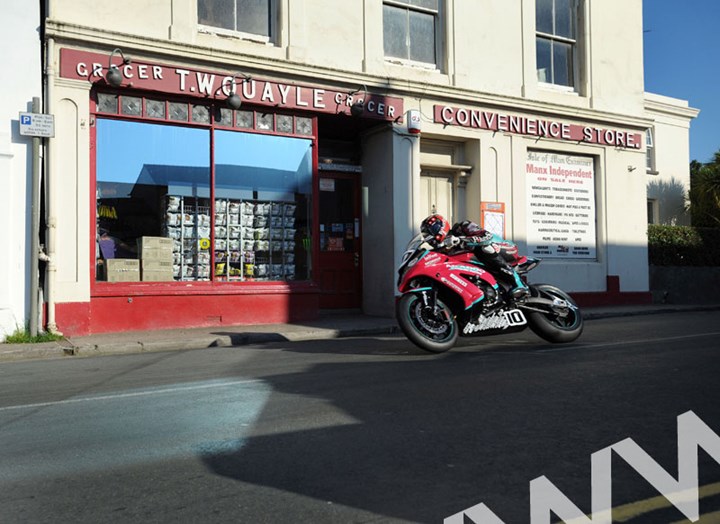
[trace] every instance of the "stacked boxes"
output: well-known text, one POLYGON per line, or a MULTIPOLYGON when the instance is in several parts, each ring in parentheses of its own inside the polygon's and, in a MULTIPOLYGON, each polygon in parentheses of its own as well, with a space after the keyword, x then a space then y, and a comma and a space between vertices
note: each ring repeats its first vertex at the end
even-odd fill
POLYGON ((136 259, 105 259, 107 278, 107 282, 136 282, 140 280, 140 261, 136 259))
POLYGON ((141 273, 141 281, 173 281, 173 249, 174 243, 172 238, 162 237, 141 237, 138 241, 138 252, 140 257, 141 273))

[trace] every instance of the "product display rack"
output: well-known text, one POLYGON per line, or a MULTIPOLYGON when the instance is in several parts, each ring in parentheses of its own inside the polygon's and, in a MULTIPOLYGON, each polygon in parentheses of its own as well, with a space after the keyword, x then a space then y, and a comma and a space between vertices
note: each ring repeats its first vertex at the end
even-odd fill
POLYGON ((215 244, 214 248, 215 280, 239 281, 252 280, 295 280, 295 265, 296 203, 283 201, 245 200, 218 198, 215 202, 215 244))
POLYGON ((210 280, 211 264, 210 250, 211 218, 209 206, 201 203, 203 199, 188 197, 168 195, 165 219, 165 236, 173 238, 174 242, 173 253, 173 275, 175 280, 188 281, 205 281, 210 280))

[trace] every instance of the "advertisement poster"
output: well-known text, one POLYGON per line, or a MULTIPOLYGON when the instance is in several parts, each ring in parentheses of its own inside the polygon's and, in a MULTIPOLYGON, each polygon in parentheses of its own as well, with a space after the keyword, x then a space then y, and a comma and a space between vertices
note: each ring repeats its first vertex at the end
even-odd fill
POLYGON ((592 157, 575 156, 546 152, 529 151, 526 164, 526 190, 528 206, 527 227, 528 255, 545 258, 596 259, 596 221, 594 164, 592 157))
POLYGON ((503 238, 505 238, 505 204, 501 202, 481 202, 481 227, 486 230, 503 238))

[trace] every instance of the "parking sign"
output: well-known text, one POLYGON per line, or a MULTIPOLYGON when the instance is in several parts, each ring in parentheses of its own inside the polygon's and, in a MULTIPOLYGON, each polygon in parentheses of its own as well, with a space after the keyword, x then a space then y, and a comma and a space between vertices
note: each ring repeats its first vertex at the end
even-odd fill
POLYGON ((20 134, 24 136, 43 137, 54 137, 54 116, 49 114, 29 113, 19 113, 19 128, 20 134))

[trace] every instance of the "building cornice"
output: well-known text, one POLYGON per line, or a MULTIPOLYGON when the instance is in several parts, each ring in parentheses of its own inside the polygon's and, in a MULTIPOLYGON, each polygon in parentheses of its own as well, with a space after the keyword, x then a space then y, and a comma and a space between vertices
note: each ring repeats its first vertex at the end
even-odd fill
POLYGON ((46 23, 46 37, 55 39, 57 44, 101 51, 121 47, 126 54, 167 61, 171 63, 215 68, 227 64, 227 71, 242 70, 246 72, 258 71, 269 76, 276 75, 276 79, 291 79, 300 83, 333 82, 346 85, 350 89, 364 84, 371 92, 374 87, 391 95, 426 100, 431 103, 453 103, 499 109, 514 113, 526 113, 561 119, 571 119, 589 123, 609 125, 639 130, 644 130, 652 125, 653 120, 644 116, 633 115, 567 106, 561 104, 499 94, 490 94, 450 85, 434 84, 407 79, 395 79, 371 74, 307 64, 285 59, 277 59, 246 53, 240 54, 199 45, 105 30, 48 19, 46 23))
POLYGON ((677 99, 646 93, 644 103, 646 111, 671 116, 677 118, 686 119, 688 122, 699 115, 700 110, 688 106, 687 102, 677 99))

